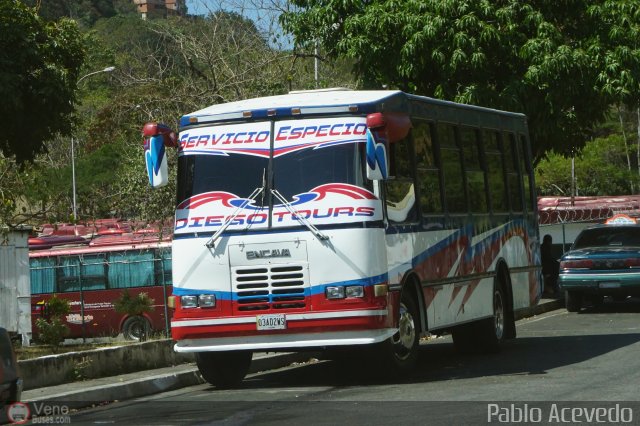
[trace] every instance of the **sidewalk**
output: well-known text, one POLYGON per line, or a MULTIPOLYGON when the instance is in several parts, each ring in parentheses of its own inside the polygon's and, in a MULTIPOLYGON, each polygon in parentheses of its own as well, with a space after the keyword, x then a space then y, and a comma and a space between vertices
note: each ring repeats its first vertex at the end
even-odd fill
MULTIPOLYGON (((204 383, 194 363, 181 365, 89 380, 69 383, 25 391, 22 395, 22 402, 36 402, 40 401, 59 402, 71 407, 79 408, 103 402, 120 401, 150 395, 193 385, 204 383)), ((255 353, 249 373, 252 373, 282 368, 296 362, 306 362, 315 355, 311 352, 299 353, 255 353)), ((516 320, 537 315, 564 307, 563 299, 542 299, 539 304, 521 313, 517 316, 516 320)))

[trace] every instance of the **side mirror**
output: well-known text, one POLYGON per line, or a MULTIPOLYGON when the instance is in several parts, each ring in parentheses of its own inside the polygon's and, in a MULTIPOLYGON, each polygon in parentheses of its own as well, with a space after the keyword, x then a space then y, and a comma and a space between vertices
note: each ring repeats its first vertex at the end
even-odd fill
POLYGON ((366 119, 367 127, 366 157, 367 163, 367 178, 371 180, 384 180, 388 178, 388 172, 389 168, 388 159, 388 150, 389 144, 395 143, 405 138, 408 134, 412 124, 408 115, 396 114, 373 113, 368 115, 366 119))
POLYGON ((170 127, 163 124, 155 123, 146 123, 143 128, 145 159, 148 176, 150 185, 154 188, 158 188, 167 185, 168 181, 168 174, 167 157, 165 147, 177 147, 177 137, 170 127))
POLYGON ((367 178, 371 180, 384 180, 388 178, 388 166, 387 143, 386 138, 374 135, 375 130, 367 129, 366 138, 366 155, 367 171, 366 169, 367 178))

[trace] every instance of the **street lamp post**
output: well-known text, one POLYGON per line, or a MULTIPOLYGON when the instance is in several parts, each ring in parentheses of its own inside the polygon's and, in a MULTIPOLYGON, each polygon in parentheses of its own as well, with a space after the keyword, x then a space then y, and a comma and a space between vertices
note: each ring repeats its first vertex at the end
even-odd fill
MULTIPOLYGON (((77 213, 76 190, 75 163, 74 140, 72 135, 71 140, 71 148, 72 170, 72 174, 73 208, 73 219, 75 225, 77 221, 77 213)), ((88 77, 101 73, 107 72, 111 72, 115 70, 115 66, 110 66, 103 69, 89 73, 83 76, 77 81, 77 85, 83 80, 88 77)))
MULTIPOLYGON (((74 139, 72 135, 71 140, 72 173, 73 203, 73 216, 74 226, 76 225, 77 219, 76 189, 75 164, 74 139)), ((82 266, 81 262, 78 266, 78 275, 80 286, 80 310, 83 344, 86 340, 85 335, 84 296, 83 292, 82 273, 82 266)), ((77 81, 77 85, 84 79, 93 75, 105 72, 112 72, 115 68, 113 65, 100 70, 89 73, 83 76, 77 81)))

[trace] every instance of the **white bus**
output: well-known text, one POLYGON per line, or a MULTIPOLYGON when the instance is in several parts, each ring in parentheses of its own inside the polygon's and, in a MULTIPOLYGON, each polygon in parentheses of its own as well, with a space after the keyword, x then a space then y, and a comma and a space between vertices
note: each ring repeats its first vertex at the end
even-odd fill
POLYGON ((367 346, 385 371, 404 372, 415 366, 420 336, 450 332, 457 347, 496 350, 503 340, 515 337, 516 312, 537 303, 541 293, 539 242, 529 139, 525 115, 436 100, 395 91, 352 91, 341 89, 292 93, 211 106, 182 117, 178 136, 164 125, 149 123, 143 128, 150 185, 159 187, 167 182, 165 146, 178 148, 177 195, 173 256, 172 334, 177 352, 195 352, 200 371, 208 382, 221 387, 235 385, 245 377, 254 351, 353 348, 367 346))

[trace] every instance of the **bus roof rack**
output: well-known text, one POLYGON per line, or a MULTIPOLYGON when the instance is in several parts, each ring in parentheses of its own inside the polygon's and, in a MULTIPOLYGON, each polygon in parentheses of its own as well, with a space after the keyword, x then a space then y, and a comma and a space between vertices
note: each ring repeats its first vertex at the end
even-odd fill
POLYGON ((331 88, 314 89, 308 90, 297 90, 287 92, 290 94, 314 93, 324 92, 339 91, 350 91, 354 90, 349 88, 343 87, 335 87, 331 88))

